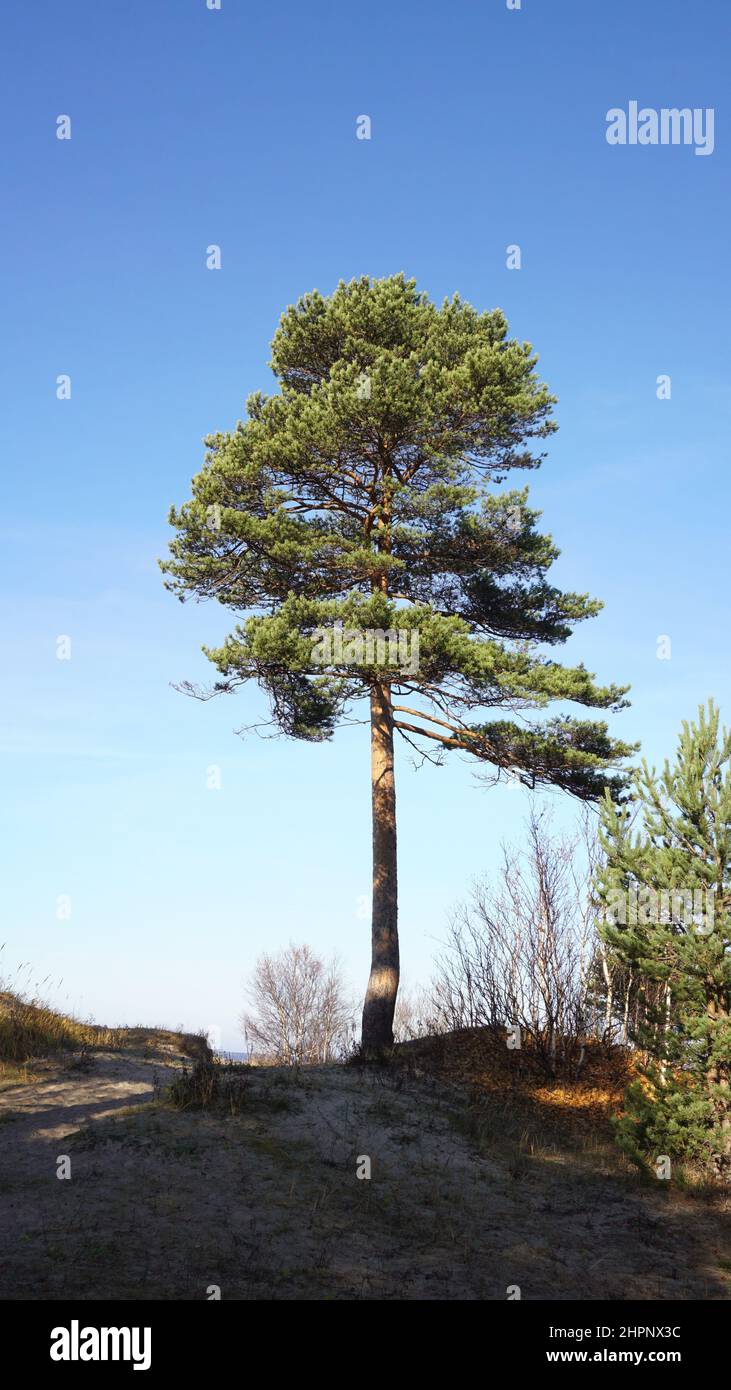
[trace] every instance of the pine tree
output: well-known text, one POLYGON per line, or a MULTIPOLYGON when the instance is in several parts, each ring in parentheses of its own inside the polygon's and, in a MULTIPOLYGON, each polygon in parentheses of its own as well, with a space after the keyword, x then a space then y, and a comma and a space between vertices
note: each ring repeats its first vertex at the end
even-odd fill
POLYGON ((526 489, 493 492, 510 471, 535 469, 542 459, 530 447, 552 431, 552 398, 537 378, 531 346, 511 340, 501 311, 480 313, 456 295, 438 308, 403 275, 341 283, 329 298, 311 292, 284 313, 272 344, 272 367, 280 386, 274 395, 250 395, 245 422, 208 438, 205 465, 193 482, 193 499, 171 513, 171 558, 162 563, 168 587, 180 597, 214 598, 245 616, 221 648, 205 651, 221 675, 213 690, 229 690, 253 678, 269 694, 275 723, 283 733, 310 741, 330 738, 346 710, 363 696, 370 701, 373 839, 372 965, 363 1017, 363 1045, 368 1050, 390 1045, 399 973, 397 902, 394 732, 439 759, 446 750, 461 750, 532 787, 555 784, 586 800, 621 785, 621 775, 608 771, 632 749, 609 737, 606 724, 557 715, 530 727, 520 713, 561 699, 603 709, 623 708, 625 687, 597 687, 584 667, 564 668, 538 650, 567 640, 573 624, 596 614, 602 605, 583 594, 561 593, 544 576, 558 553, 550 537, 537 532, 526 489), (520 718, 486 719, 489 710, 509 711, 520 718))
POLYGON ((697 723, 684 722, 673 767, 666 762, 661 777, 644 762, 636 774, 631 802, 619 807, 607 798, 601 807, 601 841, 607 858, 598 883, 605 917, 599 932, 621 962, 647 983, 642 1021, 634 1034, 647 1059, 629 1093, 619 1129, 619 1140, 635 1157, 656 1160, 660 1155, 697 1161, 723 1172, 731 1167, 731 1023, 728 1016, 731 997, 731 732, 719 729, 719 711, 711 700, 706 709, 700 706, 697 723))

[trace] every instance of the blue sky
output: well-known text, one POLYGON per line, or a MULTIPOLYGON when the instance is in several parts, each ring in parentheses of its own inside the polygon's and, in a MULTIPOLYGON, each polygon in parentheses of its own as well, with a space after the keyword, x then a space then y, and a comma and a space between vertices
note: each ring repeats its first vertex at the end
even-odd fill
MULTIPOLYGON (((679 722, 713 693, 730 721, 728 645, 728 125, 725 106, 731 15, 726 2, 527 0, 514 12, 502 0, 270 6, 227 0, 214 12, 201 0, 40 0, 6 10, 2 94, 3 263, 2 408, 2 716, 5 975, 25 960, 51 998, 101 1021, 219 1027, 225 1047, 238 1048, 242 985, 258 952, 296 940, 339 952, 358 991, 367 979, 370 849, 367 730, 347 728, 326 748, 234 736, 264 709, 256 689, 202 706, 173 691, 170 682, 211 674, 199 646, 225 636, 231 616, 211 605, 181 606, 163 590, 155 559, 166 549, 168 505, 186 499, 207 432, 232 426, 253 389, 272 389, 268 346, 282 309, 312 287, 327 293, 341 279, 406 271, 437 301, 456 290, 480 308, 502 307, 513 334, 537 347, 541 373, 558 397, 558 432, 530 493, 562 550, 555 582, 602 597, 604 613, 578 630, 563 652, 607 681, 632 682, 632 705, 612 726, 656 761, 672 751, 679 722), (609 147, 605 113, 634 99, 647 106, 715 108, 715 152, 703 158, 686 146, 609 147), (221 245, 222 270, 206 270, 206 246, 221 245), (71 895, 71 920, 56 920, 57 895, 71 895), (371 116, 372 140, 355 139, 358 115, 371 116), (72 140, 56 139, 58 115, 72 117, 72 140), (518 243, 523 268, 506 269, 506 246, 518 243), (222 790, 206 790, 209 765, 221 766, 222 790), (71 400, 56 399, 58 375, 71 376, 71 400), (60 634, 72 638, 71 661, 56 659, 60 634), (656 398, 658 375, 671 376, 671 400, 656 398), (671 660, 656 657, 661 634, 671 637, 671 660)), ((527 803, 521 790, 480 790, 465 762, 414 772, 405 745, 399 751, 402 957, 407 981, 425 980, 448 914, 477 874, 491 870, 503 837, 519 838, 527 803)), ((570 824, 576 808, 552 797, 559 820, 570 824)))

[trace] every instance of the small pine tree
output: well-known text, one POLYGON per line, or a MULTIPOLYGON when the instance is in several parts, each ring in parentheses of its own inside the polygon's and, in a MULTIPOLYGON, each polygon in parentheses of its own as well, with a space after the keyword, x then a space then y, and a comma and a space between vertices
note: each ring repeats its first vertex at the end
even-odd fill
POLYGON ((674 767, 666 763, 660 777, 644 763, 636 775, 632 800, 622 807, 606 797, 601 809, 601 842, 607 858, 597 884, 605 910, 599 933, 620 962, 648 984, 642 1017, 634 1036, 643 1054, 638 1080, 629 1088, 624 1113, 618 1123, 618 1140, 636 1159, 656 1161, 659 1156, 698 1161, 722 1174, 731 1171, 731 1022, 729 1018, 731 993, 731 731, 719 730, 719 713, 712 700, 706 709, 700 706, 697 723, 683 723, 674 767))

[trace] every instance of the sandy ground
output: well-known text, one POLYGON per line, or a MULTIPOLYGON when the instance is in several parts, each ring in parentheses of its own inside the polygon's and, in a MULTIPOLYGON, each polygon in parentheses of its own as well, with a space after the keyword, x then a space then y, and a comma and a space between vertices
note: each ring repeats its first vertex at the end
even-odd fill
POLYGON ((225 1299, 505 1299, 516 1284, 523 1299, 723 1299, 731 1292, 731 1254, 718 1210, 628 1174, 601 1147, 540 1149, 506 1110, 488 1108, 477 1129, 470 1119, 464 1093, 426 1076, 323 1066, 297 1075, 274 1068, 246 1070, 242 1111, 233 1115, 175 1111, 161 1100, 161 1087, 184 1061, 171 1053, 148 1057, 100 1052, 75 1069, 45 1062, 35 1082, 0 1093, 0 1298, 112 1298, 225 1299), (57 1177, 60 1156, 70 1158, 71 1178, 57 1177), (364 1158, 370 1159, 370 1178, 358 1179, 364 1158))

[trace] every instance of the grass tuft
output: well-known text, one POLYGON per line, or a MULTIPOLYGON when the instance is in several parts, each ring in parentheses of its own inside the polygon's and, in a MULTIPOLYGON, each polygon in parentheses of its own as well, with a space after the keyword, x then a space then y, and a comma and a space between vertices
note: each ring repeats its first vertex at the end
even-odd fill
POLYGON ((214 1058, 197 1060, 191 1069, 185 1067, 166 1090, 167 1099, 175 1108, 186 1110, 224 1110, 231 1114, 239 1114, 244 1104, 246 1091, 249 1085, 248 1067, 235 1063, 226 1063, 214 1058))

